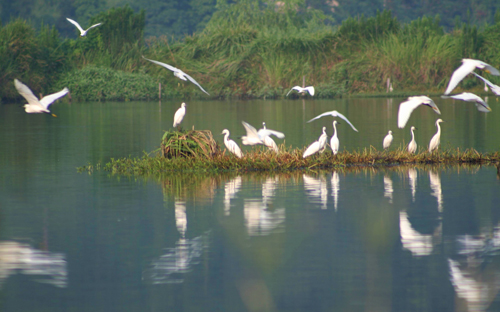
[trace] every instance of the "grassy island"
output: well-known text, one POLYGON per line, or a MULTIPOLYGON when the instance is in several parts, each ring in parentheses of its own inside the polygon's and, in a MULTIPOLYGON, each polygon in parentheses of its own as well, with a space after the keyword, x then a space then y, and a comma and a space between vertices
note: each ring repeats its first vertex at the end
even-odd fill
POLYGON ((180 132, 166 132, 162 140, 160 149, 142 157, 111 159, 109 163, 85 166, 77 169, 81 171, 105 170, 114 174, 135 175, 143 175, 179 172, 246 172, 265 171, 282 172, 296 170, 312 170, 366 166, 375 167, 405 165, 438 164, 452 165, 457 164, 479 164, 500 166, 500 152, 482 154, 473 149, 462 150, 456 149, 440 150, 431 154, 421 148, 417 154, 410 154, 403 147, 389 151, 380 151, 373 147, 355 151, 343 151, 333 156, 328 147, 324 153, 314 155, 304 159, 302 155, 305 148, 295 148, 279 146, 279 153, 275 153, 265 147, 259 146, 248 152, 240 159, 221 148, 213 138, 210 131, 189 130, 180 132))

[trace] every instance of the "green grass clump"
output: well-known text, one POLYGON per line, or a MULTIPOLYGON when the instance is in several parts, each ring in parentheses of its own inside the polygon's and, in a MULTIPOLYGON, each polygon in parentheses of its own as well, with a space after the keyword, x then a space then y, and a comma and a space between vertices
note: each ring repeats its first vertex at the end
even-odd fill
POLYGON ((186 158, 203 159, 208 160, 221 153, 218 143, 213 138, 211 131, 207 130, 191 130, 189 131, 166 131, 163 137, 160 150, 161 152, 161 156, 168 159, 177 158, 186 158))

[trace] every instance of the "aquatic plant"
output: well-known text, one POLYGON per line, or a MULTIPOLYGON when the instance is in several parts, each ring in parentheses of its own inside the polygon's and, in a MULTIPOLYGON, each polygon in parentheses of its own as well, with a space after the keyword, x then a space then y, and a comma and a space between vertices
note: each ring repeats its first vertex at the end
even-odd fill
POLYGON ((169 159, 176 158, 187 158, 189 157, 199 159, 210 159, 216 155, 220 154, 220 149, 218 144, 213 137, 211 131, 207 130, 191 130, 187 131, 166 131, 163 137, 160 149, 162 157, 169 159))

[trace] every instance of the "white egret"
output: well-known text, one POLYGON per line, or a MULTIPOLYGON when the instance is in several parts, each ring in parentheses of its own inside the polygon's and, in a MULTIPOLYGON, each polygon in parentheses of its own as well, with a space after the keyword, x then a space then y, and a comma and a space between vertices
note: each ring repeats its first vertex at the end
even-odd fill
POLYGON ((176 112, 174 116, 173 128, 179 125, 180 125, 185 115, 186 111, 186 104, 183 102, 181 105, 181 106, 176 112))
POLYGON ((303 88, 299 86, 295 86, 285 95, 287 96, 294 90, 301 94, 305 94, 307 91, 312 96, 314 96, 315 90, 313 86, 310 86, 303 88))
POLYGON ((230 132, 226 129, 224 129, 222 132, 222 134, 226 135, 224 137, 224 143, 226 147, 228 150, 239 158, 243 158, 243 154, 240 148, 234 140, 229 139, 230 132))
POLYGON ((440 127, 439 123, 443 122, 443 120, 442 119, 438 119, 435 124, 436 124, 437 130, 438 128, 437 132, 432 138, 429 145, 429 152, 431 152, 431 153, 435 150, 437 150, 440 143, 441 128, 440 127))
POLYGON ((338 152, 339 148, 339 141, 337 133, 336 124, 338 123, 335 119, 333 122, 333 126, 334 132, 332 137, 330 141, 330 145, 333 153, 335 156, 338 152))
POLYGON ((263 128, 258 131, 257 133, 259 137, 263 140, 265 146, 266 146, 277 153, 279 152, 279 150, 275 142, 270 136, 270 135, 274 135, 278 137, 279 138, 284 138, 284 134, 280 132, 272 130, 266 128, 266 125, 264 121, 263 123, 263 128))
POLYGON ((344 115, 335 110, 334 111, 326 112, 322 114, 321 114, 314 118, 308 121, 308 123, 325 116, 330 116, 342 118, 344 120, 351 126, 354 131, 358 132, 358 131, 344 115))
POLYGON ((464 101, 471 102, 475 103, 477 110, 481 112, 487 113, 491 111, 491 109, 487 103, 480 97, 472 93, 466 92, 464 92, 456 95, 448 96, 443 95, 442 98, 451 98, 464 101))
POLYGON ((454 89, 463 78, 472 72, 477 68, 479 69, 483 69, 487 72, 491 73, 493 75, 499 76, 500 72, 495 68, 488 64, 478 60, 472 59, 462 59, 462 65, 454 71, 451 77, 448 85, 446 90, 444 94, 447 95, 454 89))
POLYGON ((412 125, 411 130, 412 140, 410 142, 407 147, 407 150, 408 152, 413 154, 414 153, 417 151, 417 144, 415 140, 414 131, 417 129, 413 126, 412 125))
POLYGON ((93 25, 86 30, 83 29, 79 24, 79 23, 71 19, 67 18, 68 21, 77 27, 80 32, 80 36, 82 37, 86 36, 87 32, 91 29, 95 27, 99 26, 103 23, 100 23, 93 25))
POLYGON ((251 145, 264 144, 263 139, 259 136, 258 132, 254 127, 247 123, 243 121, 242 122, 242 123, 246 131, 246 136, 242 136, 242 143, 245 145, 251 145))
POLYGON ((494 84, 490 82, 490 81, 479 75, 474 72, 472 72, 475 76, 481 79, 485 84, 485 91, 489 91, 487 90, 487 86, 489 86, 491 90, 495 95, 500 96, 500 86, 494 84))
POLYGON ((432 108, 437 114, 441 114, 440 110, 436 105, 433 100, 426 96, 415 96, 407 98, 407 101, 401 103, 399 107, 398 118, 398 128, 404 128, 406 124, 409 119, 411 114, 415 109, 421 105, 426 105, 432 108))
POLYGON ((193 78, 181 70, 174 67, 165 63, 145 58, 146 57, 142 56, 144 59, 161 66, 166 68, 170 70, 175 74, 173 75, 184 81, 188 81, 186 80, 188 79, 193 83, 199 87, 202 91, 208 95, 209 95, 209 93, 205 91, 197 81, 193 78))
POLYGON ((62 97, 66 95, 70 91, 66 87, 62 90, 56 93, 48 95, 39 100, 38 99, 27 86, 16 79, 14 79, 14 83, 17 90, 19 94, 25 98, 29 103, 24 105, 25 111, 28 113, 46 113, 50 114, 55 117, 57 117, 56 115, 51 113, 48 108, 53 102, 62 97))
POLYGON ((326 145, 327 136, 326 131, 326 127, 323 127, 323 132, 322 134, 317 141, 313 142, 306 150, 303 155, 303 158, 305 158, 316 153, 324 150, 326 145))
POLYGON ((383 143, 383 147, 384 149, 388 149, 390 146, 393 140, 393 138, 392 131, 389 130, 387 135, 384 138, 383 143))

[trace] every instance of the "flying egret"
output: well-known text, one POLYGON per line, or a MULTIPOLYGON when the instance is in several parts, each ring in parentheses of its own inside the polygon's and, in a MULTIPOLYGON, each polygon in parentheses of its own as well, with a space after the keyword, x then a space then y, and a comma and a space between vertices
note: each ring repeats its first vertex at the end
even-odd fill
POLYGON ((458 83, 475 69, 483 69, 487 72, 491 73, 493 75, 499 76, 500 72, 495 68, 488 64, 478 60, 472 59, 462 59, 462 65, 453 72, 446 90, 444 94, 447 95, 458 85, 458 83))
POLYGON ((474 72, 472 72, 475 76, 481 79, 485 84, 485 91, 488 91, 486 85, 488 85, 493 93, 498 96, 500 96, 500 88, 499 86, 492 83, 490 81, 479 75, 474 72))
POLYGON ((464 92, 456 95, 448 96, 443 95, 442 98, 451 98, 464 101, 471 102, 475 103, 477 109, 481 112, 487 113, 491 111, 491 109, 487 103, 480 97, 472 93, 466 92, 464 92))
POLYGON ((335 119, 333 122, 334 133, 330 141, 330 145, 333 153, 335 156, 338 152, 339 148, 339 141, 337 133, 336 124, 338 123, 335 119))
POLYGON ((429 145, 429 152, 431 153, 435 150, 437 150, 440 143, 441 128, 440 127, 439 123, 444 122, 442 119, 438 119, 435 124, 436 124, 437 130, 438 128, 437 132, 432 138, 429 145))
POLYGON ((38 99, 27 86, 16 79, 14 81, 15 87, 20 95, 24 97, 29 103, 24 105, 25 111, 28 113, 46 113, 50 114, 54 117, 58 117, 54 114, 51 114, 48 108, 53 102, 62 97, 66 95, 70 91, 66 87, 62 90, 56 93, 48 95, 39 100, 38 99))
POLYGON ((426 96, 412 96, 414 97, 409 97, 407 101, 400 103, 398 115, 398 128, 404 128, 406 124, 409 119, 411 114, 415 109, 421 105, 426 105, 432 108, 437 114, 441 114, 440 110, 436 105, 433 100, 426 96))
POLYGON ((79 25, 79 23, 71 19, 67 18, 68 21, 77 27, 80 32, 80 36, 82 37, 86 36, 87 32, 91 29, 95 27, 99 26, 103 23, 100 23, 93 25, 86 30, 82 30, 84 29, 79 25))
POLYGON ((251 145, 264 144, 263 139, 259 136, 258 132, 254 127, 247 123, 243 121, 242 122, 242 123, 246 131, 246 136, 242 136, 242 143, 245 145, 251 145))
POLYGON ((318 152, 323 151, 324 151, 326 144, 327 136, 326 131, 326 127, 323 127, 322 131, 323 131, 322 135, 320 136, 318 140, 312 143, 306 150, 303 155, 303 159, 318 152))
POLYGON ((174 116, 173 128, 174 127, 176 127, 181 124, 186 112, 186 104, 183 102, 181 105, 181 106, 176 112, 174 116))
POLYGON ((274 135, 279 138, 284 138, 284 134, 280 132, 272 130, 266 128, 266 124, 267 123, 263 122, 263 128, 258 131, 257 133, 259 137, 263 140, 265 146, 266 146, 271 149, 277 153, 279 151, 277 146, 273 139, 269 135, 274 135))
POLYGON ((243 154, 240 148, 234 140, 229 139, 230 132, 226 129, 224 129, 222 132, 222 134, 226 135, 224 137, 224 143, 226 147, 231 153, 235 155, 239 158, 243 158, 243 154))
POLYGON ((313 86, 310 86, 303 88, 299 86, 294 86, 294 87, 290 89, 290 91, 285 95, 287 96, 294 90, 301 94, 305 94, 307 91, 312 96, 314 96, 315 90, 313 86))
POLYGON ((344 115, 335 110, 334 111, 326 112, 322 114, 321 114, 314 118, 308 121, 309 124, 311 122, 322 117, 327 116, 339 117, 346 121, 352 128, 354 131, 358 132, 358 131, 344 115))
POLYGON ((407 147, 407 150, 408 152, 413 154, 414 153, 417 151, 417 144, 415 140, 414 131, 417 129, 413 126, 412 125, 411 130, 412 140, 410 142, 407 147))
POLYGON ((389 130, 387 135, 385 137, 383 141, 383 147, 384 149, 388 149, 390 146, 393 140, 393 138, 392 131, 389 130))
POLYGON ((199 87, 202 91, 208 95, 209 95, 209 93, 205 91, 197 81, 193 78, 181 70, 174 67, 165 63, 145 58, 146 57, 142 56, 144 59, 161 66, 166 68, 170 70, 175 74, 173 75, 184 81, 188 81, 186 80, 188 79, 193 83, 199 87))

